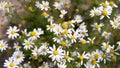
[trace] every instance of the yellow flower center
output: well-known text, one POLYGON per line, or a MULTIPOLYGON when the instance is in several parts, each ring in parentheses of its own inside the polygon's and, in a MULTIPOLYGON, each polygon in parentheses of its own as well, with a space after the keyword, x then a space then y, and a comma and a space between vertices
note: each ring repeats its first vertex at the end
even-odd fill
POLYGON ((33 9, 30 5, 28 8, 28 10, 33 11, 33 9))
POLYGON ((56 49, 53 53, 54 55, 58 55, 58 51, 56 49))
POLYGON ((82 60, 84 59, 84 56, 80 56, 79 59, 82 60))
POLYGON ((6 3, 5 8, 10 8, 10 6, 11 5, 7 4, 6 3))
POLYGON ((0 4, 0 7, 3 7, 3 4, 0 4))
POLYGON ((6 11, 5 16, 8 16, 10 14, 7 12, 6 11))
POLYGON ((118 26, 119 25, 118 22, 114 22, 114 26, 118 26))
POLYGON ((102 13, 102 15, 106 16, 107 14, 108 16, 108 12, 105 10, 103 10, 102 13))
POLYGON ((94 65, 97 63, 96 60, 92 60, 91 63, 94 65))
POLYGON ((100 28, 100 25, 96 25, 95 28, 98 29, 100 28))
POLYGON ((61 0, 57 0, 57 2, 61 2, 61 0))
POLYGON ((109 45, 107 43, 105 47, 107 50, 109 47, 109 45))
POLYGON ((86 40, 83 39, 81 42, 81 44, 85 45, 86 44, 86 40))
POLYGON ((68 21, 68 24, 71 25, 72 23, 72 21, 68 21))
POLYGON ((50 29, 54 28, 54 25, 52 23, 50 26, 50 29))
POLYGON ((67 29, 68 27, 67 23, 62 23, 62 28, 67 29))
POLYGON ((99 13, 96 11, 94 11, 94 15, 97 15, 99 13))
POLYGON ((11 30, 11 33, 12 35, 16 33, 15 32, 14 30, 11 30))
POLYGON ((98 54, 94 54, 94 56, 97 60, 98 59, 100 55, 98 54))
POLYGON ((66 7, 68 10, 70 8, 70 4, 67 4, 66 7))
POLYGON ((32 31, 31 34, 31 36, 37 36, 37 33, 34 31, 32 31))
POLYGON ((73 35, 72 34, 71 39, 75 39, 75 36, 73 35))
POLYGON ((18 59, 22 56, 19 55, 17 55, 16 58, 18 59))
POLYGON ((69 59, 69 56, 67 55, 63 57, 67 60, 69 59))
POLYGON ((12 62, 8 65, 11 67, 14 67, 15 64, 12 62))
POLYGON ((43 68, 47 68, 44 64, 42 67, 43 68))
POLYGON ((112 54, 116 51, 112 49, 111 51, 110 49, 110 54, 112 54))
POLYGON ((45 4, 43 4, 43 7, 46 8, 48 6, 45 4))
POLYGON ((64 34, 68 34, 68 30, 65 30, 61 33, 64 34))
POLYGON ((45 17, 48 15, 47 12, 43 12, 42 15, 45 17))
POLYGON ((108 57, 106 56, 108 55, 104 54, 102 56, 104 59, 108 57))
POLYGON ((114 6, 114 2, 112 0, 110 3, 111 6, 114 6))
POLYGON ((30 46, 30 42, 26 42, 26 45, 29 46, 30 46))
POLYGON ((107 8, 108 6, 105 2, 103 5, 104 8, 107 8))
POLYGON ((4 48, 4 44, 0 44, 0 48, 4 48))
POLYGON ((66 46, 66 42, 62 41, 61 44, 64 48, 66 46))

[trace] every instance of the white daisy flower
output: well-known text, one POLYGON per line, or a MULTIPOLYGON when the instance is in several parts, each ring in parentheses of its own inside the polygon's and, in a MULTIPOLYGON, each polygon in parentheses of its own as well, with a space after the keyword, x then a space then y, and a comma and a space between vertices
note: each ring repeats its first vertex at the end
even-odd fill
POLYGON ((24 45, 24 49, 28 50, 28 49, 32 48, 34 44, 33 41, 33 39, 32 41, 29 37, 27 40, 25 38, 23 45, 24 45))
POLYGON ((109 2, 109 3, 111 7, 113 7, 117 8, 118 6, 112 1, 109 2))
POLYGON ((49 23, 51 24, 46 26, 48 31, 49 29, 51 33, 54 29, 55 25, 55 24, 51 22, 49 23))
POLYGON ((111 46, 109 43, 110 42, 103 42, 101 47, 102 49, 103 50, 107 52, 110 50, 111 46))
POLYGON ((19 28, 18 30, 16 26, 12 27, 10 26, 6 33, 7 35, 8 33, 8 38, 12 38, 13 39, 18 37, 20 35, 17 33, 19 30, 19 28))
POLYGON ((109 17, 111 14, 113 12, 108 9, 100 9, 101 13, 100 19, 103 19, 104 17, 111 18, 109 17))
POLYGON ((15 51, 13 55, 11 56, 15 59, 13 59, 15 62, 19 64, 19 63, 23 62, 25 57, 24 56, 23 52, 21 51, 15 51))
POLYGON ((52 47, 48 47, 50 48, 50 51, 47 52, 51 55, 48 57, 52 59, 52 61, 56 61, 60 62, 61 59, 63 59, 65 54, 64 55, 64 50, 61 49, 63 48, 59 46, 57 49, 55 45, 54 44, 52 49, 52 47))
POLYGON ((74 18, 77 23, 79 23, 83 21, 81 15, 76 15, 74 18))
POLYGON ((13 61, 15 60, 11 57, 7 60, 5 60, 4 67, 9 68, 17 68, 18 66, 17 65, 19 64, 15 62, 17 61, 13 61))
POLYGON ((49 7, 49 2, 47 1, 42 1, 42 4, 40 4, 37 0, 36 2, 36 7, 40 8, 42 10, 49 11, 47 10, 51 7, 49 7))
POLYGON ((67 14, 67 11, 65 10, 60 10, 61 14, 60 13, 59 17, 62 18, 66 15, 64 14, 67 14))
POLYGON ((58 2, 54 2, 53 6, 56 7, 54 8, 60 10, 62 8, 62 4, 58 2))
POLYGON ((42 45, 41 47, 40 45, 39 51, 41 55, 47 55, 47 54, 49 50, 47 45, 42 45))
POLYGON ((5 51, 7 47, 8 49, 8 45, 6 41, 2 40, 0 40, 0 47, 1 53, 4 49, 5 51))
POLYGON ((64 59, 69 62, 72 60, 75 60, 69 56, 69 52, 68 51, 66 52, 65 53, 64 59))
POLYGON ((120 21, 119 23, 118 19, 114 18, 114 20, 110 20, 110 23, 114 29, 116 29, 120 27, 120 21))
POLYGON ((90 12, 90 16, 92 17, 101 15, 101 11, 97 8, 94 7, 90 12))
POLYGON ((15 49, 16 50, 20 50, 21 46, 19 46, 19 43, 14 43, 13 49, 14 47, 15 49))
POLYGON ((112 33, 108 32, 104 31, 102 34, 103 37, 105 37, 105 39, 109 39, 111 34, 112 33))
POLYGON ((85 55, 85 50, 81 55, 78 53, 77 52, 78 56, 77 56, 80 60, 80 64, 83 65, 83 63, 84 59, 88 59, 88 57, 86 53, 85 55))
POLYGON ((95 23, 91 25, 93 28, 93 30, 98 30, 100 32, 101 31, 101 27, 105 25, 103 23, 97 24, 99 23, 95 23))
POLYGON ((32 51, 32 55, 36 57, 40 54, 40 52, 38 48, 36 46, 32 51))
POLYGON ((57 63, 58 68, 66 68, 68 66, 64 63, 66 62, 59 62, 61 63, 57 63))

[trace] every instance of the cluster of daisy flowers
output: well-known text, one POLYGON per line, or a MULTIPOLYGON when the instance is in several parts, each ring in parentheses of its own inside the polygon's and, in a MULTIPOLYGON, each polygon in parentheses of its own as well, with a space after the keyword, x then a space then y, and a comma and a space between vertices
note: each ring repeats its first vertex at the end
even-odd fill
POLYGON ((5 18, 10 17, 11 17, 11 16, 13 12, 13 8, 12 10, 13 4, 12 3, 3 1, 0 1, 0 8, 1 14, 4 18, 4 20, 8 20, 5 18))
MULTIPOLYGON (((12 49, 14 49, 14 54, 13 52, 12 56, 5 60, 4 65, 4 67, 9 68, 32 68, 32 61, 29 60, 33 60, 38 61, 39 65, 38 68, 50 68, 54 67, 63 68, 67 68, 69 64, 74 64, 75 66, 74 68, 86 67, 87 68, 93 68, 100 67, 100 64, 101 62, 105 64, 113 60, 116 60, 116 57, 120 55, 118 52, 120 51, 120 41, 117 42, 116 45, 111 44, 108 39, 110 39, 111 32, 103 31, 102 33, 101 29, 102 31, 101 27, 105 27, 103 23, 97 23, 97 22, 91 25, 91 28, 92 26, 93 30, 97 30, 107 41, 101 42, 100 47, 98 45, 98 49, 95 49, 90 52, 89 52, 85 50, 81 52, 80 51, 79 46, 85 46, 90 45, 92 48, 95 43, 95 39, 100 38, 98 37, 93 37, 91 38, 88 33, 88 29, 86 24, 87 23, 82 20, 84 19, 80 14, 74 15, 73 19, 68 20, 66 21, 62 20, 62 22, 56 23, 53 15, 48 13, 48 11, 51 9, 50 4, 48 1, 40 1, 42 2, 36 1, 35 4, 36 7, 42 11, 42 13, 41 15, 45 17, 49 23, 49 25, 46 25, 46 30, 44 30, 41 28, 35 28, 31 31, 29 31, 26 29, 21 30, 16 26, 10 26, 7 30, 6 34, 7 34, 9 39, 11 39, 15 41, 15 43, 11 43, 14 45, 12 49), (55 36, 48 40, 51 40, 55 43, 53 44, 49 43, 45 41, 41 41, 41 40, 44 36, 44 31, 49 31, 49 32, 55 36), (22 42, 19 42, 18 39, 22 39, 22 42), (76 47, 76 48, 73 50, 71 50, 72 47, 76 47), (76 46, 77 42, 79 44, 78 47, 77 47, 76 46), (79 26, 76 28, 77 24, 79 26), (29 52, 29 56, 27 55, 29 52), (28 59, 29 61, 25 60, 28 59)), ((91 17, 96 16, 100 16, 100 19, 103 19, 105 17, 109 17, 111 14, 114 7, 118 8, 117 7, 117 5, 113 2, 104 1, 106 2, 99 5, 101 6, 90 11, 90 15, 91 17)), ((57 0, 53 3, 53 7, 60 12, 59 16, 58 17, 59 19, 63 19, 68 12, 66 9, 70 8, 71 1, 69 0, 57 0)), ((113 19, 115 20, 110 20, 110 23, 114 29, 118 28, 119 26, 120 21, 120 17, 117 17, 113 19)), ((7 42, 8 41, 0 40, 0 51, 6 50, 8 48, 9 50, 9 46, 7 42)))

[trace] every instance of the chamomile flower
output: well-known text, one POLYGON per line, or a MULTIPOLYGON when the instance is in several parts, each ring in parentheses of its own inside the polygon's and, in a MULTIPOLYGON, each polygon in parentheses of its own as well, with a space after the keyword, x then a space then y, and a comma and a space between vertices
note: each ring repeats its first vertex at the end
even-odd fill
POLYGON ((42 10, 49 11, 47 10, 51 7, 49 7, 49 2, 47 1, 42 1, 42 4, 40 4, 37 0, 36 2, 36 7, 40 8, 42 10))
POLYGON ((7 42, 3 40, 0 40, 0 47, 1 53, 4 49, 5 51, 8 46, 7 42))
POLYGON ((105 3, 102 3, 101 6, 105 9, 112 10, 112 7, 110 6, 108 1, 105 1, 105 3))
POLYGON ((36 46, 32 51, 32 55, 36 57, 40 54, 40 52, 38 48, 36 46))
POLYGON ((60 62, 61 59, 63 59, 65 54, 64 55, 64 50, 61 49, 63 48, 59 46, 57 49, 55 45, 54 44, 52 49, 52 47, 49 47, 50 50, 47 52, 50 54, 49 57, 50 59, 51 57, 52 61, 56 61, 60 62))
MULTIPOLYGON (((44 45, 40 46, 39 50, 41 55, 47 55, 47 54, 49 50, 47 45, 44 45)), ((44 44, 45 44, 45 43, 44 42, 44 44)))
POLYGON ((65 53, 64 59, 69 62, 74 59, 69 56, 69 52, 68 51, 66 52, 65 53))
POLYGON ((53 6, 56 7, 54 8, 60 10, 62 8, 62 4, 58 2, 54 2, 53 6))
POLYGON ((66 68, 68 66, 64 63, 66 62, 59 62, 61 63, 57 63, 58 68, 66 68))
POLYGON ((51 16, 48 18, 48 22, 53 23, 54 19, 53 21, 53 16, 51 16))
POLYGON ((55 24, 51 22, 49 23, 51 24, 46 26, 48 31, 49 29, 51 33, 54 29, 55 25, 55 24))
POLYGON ((111 47, 108 52, 111 56, 118 55, 120 55, 117 51, 117 49, 115 49, 115 45, 111 46, 111 47))
POLYGON ((85 54, 85 50, 81 55, 78 53, 77 52, 78 56, 77 55, 78 59, 79 57, 80 63, 82 66, 83 64, 84 59, 88 59, 87 54, 85 54))
POLYGON ((17 61, 13 61, 15 60, 11 57, 7 60, 5 60, 4 67, 9 68, 17 68, 18 66, 17 65, 19 64, 15 62, 17 61))
POLYGON ((62 18, 66 15, 64 14, 67 14, 67 11, 65 10, 61 10, 60 12, 62 13, 58 16, 61 18, 62 18))
POLYGON ((35 39, 40 38, 40 35, 44 33, 41 28, 37 28, 39 29, 34 29, 33 31, 29 32, 27 36, 30 36, 31 39, 35 39))
POLYGON ((101 61, 105 62, 103 63, 106 64, 106 62, 111 60, 109 55, 106 53, 101 52, 101 58, 102 56, 101 61))
POLYGON ((112 33, 108 32, 104 31, 102 34, 103 37, 105 37, 105 39, 109 39, 111 34, 112 33))
POLYGON ((53 30, 54 34, 56 34, 56 35, 60 34, 63 29, 62 28, 60 24, 55 24, 55 26, 53 30))
POLYGON ((28 50, 28 49, 32 48, 34 43, 33 44, 33 40, 31 40, 30 38, 26 40, 25 38, 23 45, 24 45, 24 49, 28 50))
POLYGON ((93 59, 95 59, 99 61, 100 61, 102 57, 101 57, 100 53, 103 51, 101 51, 97 49, 97 50, 92 52, 93 59))
POLYGON ((21 46, 20 47, 19 43, 14 43, 14 47, 12 47, 16 49, 14 50, 20 50, 21 46))
POLYGON ((98 30, 100 32, 101 31, 101 27, 105 25, 103 23, 97 24, 99 23, 93 23, 95 24, 91 25, 93 28, 93 30, 98 30))
POLYGON ((103 42, 101 47, 102 49, 103 50, 107 52, 108 52, 111 47, 112 46, 108 43, 110 42, 103 42))
POLYGON ((43 66, 42 64, 41 67, 38 68, 50 68, 48 63, 47 62, 43 62, 43 66))
POLYGON ((94 38, 88 38, 89 42, 93 44, 96 37, 92 37, 94 38))
POLYGON ((100 12, 101 10, 101 14, 100 19, 103 19, 105 17, 110 18, 109 15, 111 15, 112 11, 111 11, 107 9, 101 9, 100 12))
POLYGON ((89 61, 85 64, 84 64, 86 68, 91 68, 100 67, 99 63, 98 65, 99 61, 95 60, 90 60, 92 61, 89 61))
POLYGON ((7 35, 8 33, 8 38, 12 38, 13 39, 18 37, 20 35, 17 33, 19 30, 19 28, 18 30, 16 26, 12 27, 10 26, 6 33, 7 35))
POLYGON ((15 62, 18 63, 22 63, 20 62, 24 61, 24 55, 22 51, 15 51, 12 56, 13 57, 15 62))
POLYGON ((82 19, 81 15, 77 15, 73 18, 76 20, 74 21, 78 23, 82 22, 82 19))
POLYGON ((114 20, 110 20, 110 23, 114 29, 116 29, 120 27, 120 23, 115 17, 114 20))
POLYGON ((101 14, 101 11, 97 8, 94 7, 90 12, 90 15, 91 17, 98 16, 101 14))
POLYGON ((80 38, 80 41, 82 45, 85 45, 90 42, 82 38, 80 38))
POLYGON ((112 1, 110 1, 109 4, 112 8, 113 7, 117 8, 118 6, 112 1))
POLYGON ((57 36, 53 38, 53 41, 59 43, 64 39, 60 36, 57 36))
POLYGON ((77 33, 75 31, 74 34, 69 34, 68 36, 70 39, 72 43, 76 42, 77 37, 77 33))

